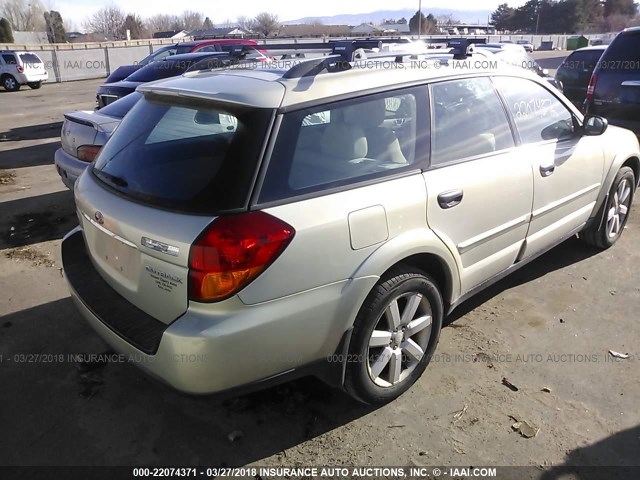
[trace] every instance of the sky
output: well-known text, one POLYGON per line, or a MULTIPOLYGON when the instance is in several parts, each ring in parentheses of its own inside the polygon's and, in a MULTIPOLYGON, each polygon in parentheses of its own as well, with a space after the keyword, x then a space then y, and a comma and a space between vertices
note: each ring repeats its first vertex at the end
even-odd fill
MULTIPOLYGON (((60 11, 64 20, 69 19, 80 29, 84 20, 97 10, 112 3, 119 6, 127 13, 137 13, 143 18, 160 13, 179 13, 185 9, 200 11, 211 18, 214 24, 221 24, 228 20, 234 20, 239 16, 252 17, 263 11, 277 14, 282 21, 290 20, 309 16, 327 16, 341 14, 354 14, 371 12, 379 10, 397 10, 418 7, 418 0, 352 0, 348 2, 341 0, 324 0, 320 1, 298 0, 236 0, 232 1, 220 0, 190 0, 186 2, 178 2, 174 0, 42 0, 46 8, 60 11)), ((428 12, 429 7, 440 8, 479 10, 483 9, 494 10, 503 0, 423 0, 422 5, 423 11, 428 12)), ((518 6, 525 1, 507 2, 512 6, 518 6)))

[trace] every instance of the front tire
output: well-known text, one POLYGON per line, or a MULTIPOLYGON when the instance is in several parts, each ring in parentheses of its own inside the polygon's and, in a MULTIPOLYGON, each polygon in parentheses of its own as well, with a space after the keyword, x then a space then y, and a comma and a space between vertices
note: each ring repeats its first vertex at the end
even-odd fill
POLYGON ((2 84, 5 90, 10 91, 16 91, 20 89, 20 85, 14 77, 10 75, 5 75, 2 79, 2 84))
POLYGON ((622 167, 618 172, 614 180, 607 199, 596 216, 597 221, 592 224, 580 233, 580 238, 586 243, 592 246, 602 249, 606 249, 615 244, 622 234, 630 213, 631 207, 636 186, 634 172, 630 167, 622 167))
POLYGON ((380 404, 393 400, 409 389, 424 372, 436 348, 443 319, 443 300, 436 283, 426 274, 409 266, 395 269, 383 277, 368 296, 356 318, 350 344, 345 374, 345 388, 349 394, 363 403, 380 404))
POLYGON ((42 82, 40 81, 38 82, 32 82, 28 83, 28 86, 32 89, 36 90, 41 88, 42 84, 42 82))

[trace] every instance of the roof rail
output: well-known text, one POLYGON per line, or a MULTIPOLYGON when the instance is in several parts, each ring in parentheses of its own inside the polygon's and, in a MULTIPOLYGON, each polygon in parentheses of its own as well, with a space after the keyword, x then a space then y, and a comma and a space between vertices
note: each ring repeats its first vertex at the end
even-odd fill
POLYGON ((344 71, 352 68, 351 64, 347 61, 345 61, 343 55, 330 55, 324 57, 308 60, 297 64, 290 68, 282 77, 287 79, 300 78, 311 76, 315 76, 325 70, 330 71, 344 71))

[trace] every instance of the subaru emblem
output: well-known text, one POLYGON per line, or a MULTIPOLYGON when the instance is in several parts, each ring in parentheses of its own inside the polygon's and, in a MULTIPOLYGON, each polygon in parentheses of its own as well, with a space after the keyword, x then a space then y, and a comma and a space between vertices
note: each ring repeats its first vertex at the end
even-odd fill
POLYGON ((102 225, 104 222, 103 214, 99 211, 96 211, 94 216, 96 221, 98 222, 98 224, 102 225))

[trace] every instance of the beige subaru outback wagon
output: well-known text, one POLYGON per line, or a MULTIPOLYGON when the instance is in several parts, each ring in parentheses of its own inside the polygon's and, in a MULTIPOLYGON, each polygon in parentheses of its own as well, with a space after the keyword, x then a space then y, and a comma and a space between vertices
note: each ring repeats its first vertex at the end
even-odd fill
POLYGON ((79 225, 65 237, 62 246, 64 269, 76 306, 96 331, 115 351, 136 356, 139 367, 179 390, 199 394, 265 386, 301 375, 315 375, 368 403, 386 402, 400 395, 420 378, 435 351, 444 317, 464 300, 575 234, 597 248, 610 248, 623 233, 640 175, 640 154, 637 137, 595 116, 585 117, 553 86, 521 69, 479 68, 470 61, 427 59, 416 64, 397 53, 394 62, 345 62, 334 56, 313 59, 285 68, 199 72, 138 88, 145 95, 130 111, 94 161, 74 185, 79 225))

